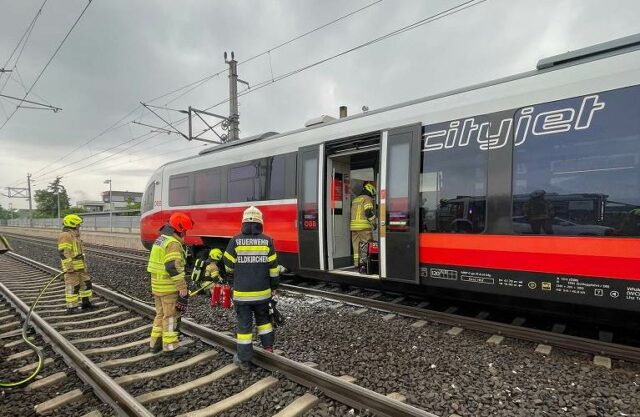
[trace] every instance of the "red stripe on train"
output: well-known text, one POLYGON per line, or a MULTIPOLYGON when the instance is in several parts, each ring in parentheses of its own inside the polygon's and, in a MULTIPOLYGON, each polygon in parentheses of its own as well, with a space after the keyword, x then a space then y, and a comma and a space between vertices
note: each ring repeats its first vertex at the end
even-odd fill
POLYGON ((420 234, 420 262, 425 263, 547 273, 603 277, 640 280, 640 239, 628 238, 617 238, 533 236, 467 235, 443 234, 420 234))
MULTIPOLYGON (((200 208, 181 210, 191 216, 194 222, 194 228, 188 233, 184 243, 191 244, 203 244, 198 236, 229 237, 239 234, 241 225, 242 215, 247 206, 239 207, 200 208)), ((263 212, 264 226, 264 232, 273 238, 277 252, 298 253, 298 243, 296 223, 297 217, 297 207, 296 203, 276 205, 255 205, 263 212)), ((178 210, 171 210, 152 214, 144 217, 141 222, 141 239, 145 241, 153 241, 158 235, 159 228, 165 224, 171 214, 178 210)))

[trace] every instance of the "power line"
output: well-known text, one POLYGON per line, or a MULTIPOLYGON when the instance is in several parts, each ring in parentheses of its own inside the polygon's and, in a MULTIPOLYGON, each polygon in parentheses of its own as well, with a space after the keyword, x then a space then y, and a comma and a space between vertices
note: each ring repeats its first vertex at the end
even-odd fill
MULTIPOLYGON (((286 73, 263 81, 257 84, 250 89, 238 94, 238 97, 253 93, 263 88, 317 66, 350 53, 390 38, 457 13, 485 2, 488 0, 469 0, 455 6, 392 31, 386 34, 343 51, 286 73)), ((227 98, 204 110, 210 110, 228 102, 230 98, 227 98)))
MULTIPOLYGON (((267 50, 254 55, 246 60, 240 62, 238 65, 247 63, 259 57, 281 48, 300 39, 354 15, 382 2, 383 0, 377 0, 356 10, 350 12, 301 34, 294 37, 267 50)), ((166 103, 167 105, 189 93, 195 89, 200 87, 208 81, 228 71, 226 67, 224 69, 178 88, 146 101, 147 104, 154 102, 186 89, 184 92, 166 103)), ((128 123, 119 124, 141 107, 138 105, 112 125, 87 141, 74 149, 55 161, 44 166, 33 174, 38 174, 56 163, 65 159, 73 153, 111 131, 126 125, 128 123)), ((176 123, 182 123, 185 119, 181 119, 176 123)), ((86 159, 75 161, 83 163, 86 159)))
MULTIPOLYGON (((67 33, 50 58, 28 90, 24 97, 25 100, 42 76, 50 64, 62 47, 70 35, 81 19, 93 0, 88 0, 86 5, 67 33)), ((0 127, 0 131, 8 123, 18 110, 21 102, 0 127)))
MULTIPOLYGON (((385 0, 377 0, 358 9, 343 15, 335 19, 292 38, 269 49, 254 55, 238 63, 240 65, 248 63, 258 58, 268 54, 283 47, 307 36, 350 17, 375 5, 380 3, 385 0)), ((166 103, 165 106, 175 101, 197 88, 198 88, 211 79, 216 77, 229 70, 226 67, 225 69, 206 77, 196 82, 191 84, 193 87, 176 97, 166 103)))
MULTIPOLYGON (((15 53, 22 43, 26 35, 27 41, 25 41, 22 49, 14 65, 15 66, 20 58, 20 56, 25 47, 31 32, 35 26, 35 24, 48 0, 44 0, 44 1, 36 13, 36 14, 21 37, 19 41, 9 57, 2 68, 5 69, 9 64, 15 53)), ((0 90, 0 93, 4 88, 6 86, 6 82, 0 90)), ((0 71, 0 79, 3 73, 0 71)))

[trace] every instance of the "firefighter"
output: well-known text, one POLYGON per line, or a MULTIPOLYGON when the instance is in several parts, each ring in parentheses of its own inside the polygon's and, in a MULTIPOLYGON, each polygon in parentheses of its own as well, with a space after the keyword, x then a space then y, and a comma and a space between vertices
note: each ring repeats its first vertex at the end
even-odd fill
POLYGON ((162 352, 180 355, 187 352, 186 347, 179 347, 178 332, 179 311, 186 308, 188 293, 185 277, 185 253, 183 240, 188 230, 192 229, 193 223, 189 216, 179 211, 171 215, 168 223, 160 229, 160 235, 153 244, 150 255, 147 270, 151 275, 151 285, 155 303, 156 314, 151 333, 150 349, 154 353, 162 352))
POLYGON ((210 262, 205 269, 205 280, 216 282, 220 282, 225 274, 224 273, 223 252, 217 248, 213 248, 209 253, 210 262))
POLYGON ((269 309, 269 304, 279 283, 279 270, 277 262, 277 258, 272 239, 263 233, 263 217, 261 211, 252 205, 244 211, 242 220, 241 233, 231 239, 224 254, 225 269, 233 283, 233 300, 237 315, 237 353, 234 360, 242 370, 250 370, 253 351, 252 342, 254 316, 263 349, 273 353, 274 335, 269 309))
POLYGON ((73 314, 78 312, 79 302, 82 309, 89 309, 93 307, 91 303, 92 294, 92 285, 90 277, 87 272, 87 266, 83 251, 83 244, 80 238, 80 227, 83 221, 81 217, 75 214, 69 214, 63 218, 63 228, 58 238, 58 249, 61 260, 62 269, 64 273, 65 291, 65 300, 67 308, 67 314, 73 314))
POLYGON ((360 259, 360 242, 367 242, 373 239, 373 235, 372 231, 377 228, 377 221, 374 210, 374 206, 375 186, 371 183, 366 183, 363 188, 359 196, 353 199, 351 207, 351 219, 350 226, 353 251, 353 258, 355 266, 358 267, 360 259))
POLYGON ((547 235, 553 234, 552 222, 555 215, 553 205, 548 201, 544 197, 546 193, 544 190, 536 190, 530 194, 530 199, 524 204, 523 209, 526 219, 529 223, 533 234, 540 234, 542 228, 547 235))

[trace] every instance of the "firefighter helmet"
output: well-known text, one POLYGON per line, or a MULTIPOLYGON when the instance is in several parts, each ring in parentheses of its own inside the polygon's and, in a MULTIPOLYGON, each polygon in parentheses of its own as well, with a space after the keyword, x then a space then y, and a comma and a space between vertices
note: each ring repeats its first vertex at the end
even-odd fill
POLYGON ((371 183, 366 183, 363 188, 371 195, 375 195, 376 191, 375 185, 371 183))
POLYGON ((254 206, 251 206, 245 210, 243 214, 242 223, 251 222, 253 222, 263 224, 263 217, 262 213, 259 209, 254 206))
POLYGON ((193 228, 193 222, 191 218, 187 214, 180 212, 176 212, 171 215, 169 220, 169 224, 176 230, 176 232, 180 233, 184 232, 193 228))
POLYGON ((63 225, 66 227, 72 228, 76 228, 82 224, 83 223, 83 219, 79 216, 75 214, 68 214, 70 215, 66 215, 63 219, 63 225))
POLYGON ((217 261, 221 259, 223 255, 221 250, 217 248, 213 248, 215 249, 211 249, 209 253, 210 258, 214 260, 215 261, 217 261))

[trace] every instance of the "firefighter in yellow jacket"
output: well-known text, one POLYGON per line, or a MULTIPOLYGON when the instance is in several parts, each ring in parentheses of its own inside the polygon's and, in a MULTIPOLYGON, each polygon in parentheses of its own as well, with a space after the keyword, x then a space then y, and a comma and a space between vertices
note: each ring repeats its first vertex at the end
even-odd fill
POLYGON ((67 314, 73 314, 77 312, 80 303, 82 309, 88 309, 92 308, 91 300, 92 296, 92 285, 90 277, 87 273, 87 266, 83 251, 83 246, 79 229, 84 219, 75 214, 69 214, 63 218, 63 228, 58 238, 58 249, 64 274, 65 290, 65 300, 67 308, 67 314))
POLYGON ((350 224, 353 252, 353 258, 355 266, 358 267, 360 258, 359 253, 360 242, 366 242, 372 240, 373 236, 372 231, 377 228, 377 220, 375 215, 374 206, 375 186, 370 183, 366 183, 363 188, 359 196, 353 199, 351 206, 351 220, 350 224))
POLYGON ((177 324, 178 326, 179 311, 186 307, 188 292, 185 277, 185 251, 183 245, 183 239, 187 230, 192 229, 193 223, 190 217, 183 213, 177 212, 172 214, 167 224, 161 228, 160 235, 153 244, 150 255, 147 270, 151 275, 151 283, 155 304, 156 314, 151 333, 150 349, 154 354, 161 351, 179 355, 187 352, 186 347, 179 347, 177 324))

